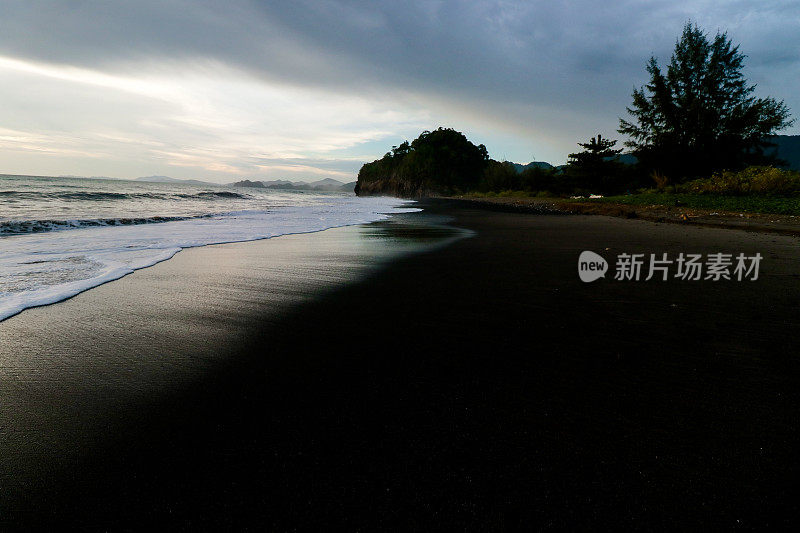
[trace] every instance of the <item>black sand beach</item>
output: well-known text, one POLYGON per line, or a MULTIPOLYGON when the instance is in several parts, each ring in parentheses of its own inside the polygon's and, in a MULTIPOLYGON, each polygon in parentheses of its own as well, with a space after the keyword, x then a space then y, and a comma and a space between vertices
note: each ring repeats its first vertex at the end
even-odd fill
POLYGON ((800 312, 800 250, 794 237, 600 217, 506 213, 430 200, 417 223, 339 229, 260 242, 186 250, 171 260, 55 305, 27 311, 0 324, 0 523, 6 529, 150 530, 346 529, 651 529, 788 527, 797 521, 798 503, 789 494, 798 477, 797 458, 800 366, 796 349, 800 312), (618 253, 760 253, 764 256, 758 281, 580 282, 575 264, 582 250, 595 250, 610 259, 618 253), (472 230, 474 236, 418 227, 451 216, 450 226, 472 230))

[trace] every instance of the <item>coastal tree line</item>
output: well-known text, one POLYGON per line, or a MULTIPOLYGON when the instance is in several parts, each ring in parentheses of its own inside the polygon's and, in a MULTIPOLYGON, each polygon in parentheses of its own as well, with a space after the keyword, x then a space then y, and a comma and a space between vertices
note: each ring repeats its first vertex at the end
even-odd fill
POLYGON ((490 159, 485 146, 472 144, 461 132, 446 128, 423 132, 416 140, 396 146, 382 158, 361 167, 356 188, 358 194, 389 193, 405 196, 475 192, 521 191, 544 194, 621 194, 649 187, 678 190, 755 190, 743 182, 758 182, 756 190, 800 193, 800 175, 777 168, 781 163, 772 152, 770 138, 793 123, 785 102, 769 97, 754 97, 755 88, 742 74, 745 57, 724 32, 712 37, 695 25, 686 24, 668 63, 663 69, 655 57, 651 57, 645 67, 650 79, 646 85, 633 91, 631 105, 627 108, 628 118, 620 118, 618 132, 629 139, 623 144, 630 151, 623 157, 618 141, 597 135, 578 144, 583 150, 570 154, 566 165, 555 167, 543 164, 520 165, 490 159))

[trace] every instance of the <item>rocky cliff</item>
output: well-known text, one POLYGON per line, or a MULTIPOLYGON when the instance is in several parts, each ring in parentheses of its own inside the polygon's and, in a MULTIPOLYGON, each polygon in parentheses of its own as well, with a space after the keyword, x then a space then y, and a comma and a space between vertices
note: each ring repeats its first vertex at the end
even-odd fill
POLYGON ((410 180, 395 176, 388 176, 370 181, 364 181, 360 180, 356 183, 355 192, 357 196, 393 196, 403 198, 417 198, 434 196, 442 192, 425 186, 424 184, 415 182, 410 180))

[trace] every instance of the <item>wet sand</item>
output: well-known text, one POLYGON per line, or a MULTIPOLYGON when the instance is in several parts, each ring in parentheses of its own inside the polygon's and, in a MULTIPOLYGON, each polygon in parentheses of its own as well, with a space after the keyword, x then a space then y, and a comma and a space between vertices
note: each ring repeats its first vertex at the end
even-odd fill
POLYGON ((441 201, 426 204, 426 215, 453 216, 452 226, 474 230, 475 236, 458 240, 438 226, 429 233, 407 226, 346 228, 261 242, 186 250, 171 260, 55 305, 27 311, 0 324, 0 451, 3 524, 9 528, 54 525, 92 530, 173 529, 418 528, 643 528, 787 526, 797 518, 798 504, 787 492, 796 479, 800 392, 796 340, 800 317, 800 250, 794 237, 589 216, 567 216, 492 212, 441 201), (576 264, 582 250, 594 250, 611 259, 616 253, 762 253, 761 278, 754 282, 579 282, 576 264), (420 237, 433 248, 409 256, 399 250, 419 250, 420 237))

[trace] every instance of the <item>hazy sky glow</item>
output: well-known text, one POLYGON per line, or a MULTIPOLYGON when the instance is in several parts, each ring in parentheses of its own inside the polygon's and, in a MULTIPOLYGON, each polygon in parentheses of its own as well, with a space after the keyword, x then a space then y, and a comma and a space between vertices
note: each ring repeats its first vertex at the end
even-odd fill
POLYGON ((747 73, 760 94, 781 98, 800 117, 800 32, 800 3, 793 1, 634 1, 599 4, 586 0, 561 2, 463 1, 377 1, 138 0, 134 2, 0 0, 0 173, 101 175, 127 177, 157 174, 226 182, 245 177, 261 179, 353 179, 362 162, 381 156, 391 145, 441 125, 463 130, 473 141, 485 143, 493 157, 525 162, 535 158, 561 164, 577 142, 599 133, 616 138, 617 118, 625 113, 632 88, 647 81, 643 66, 651 53, 666 62, 684 23, 691 19, 708 31, 725 30, 748 56, 747 73))

